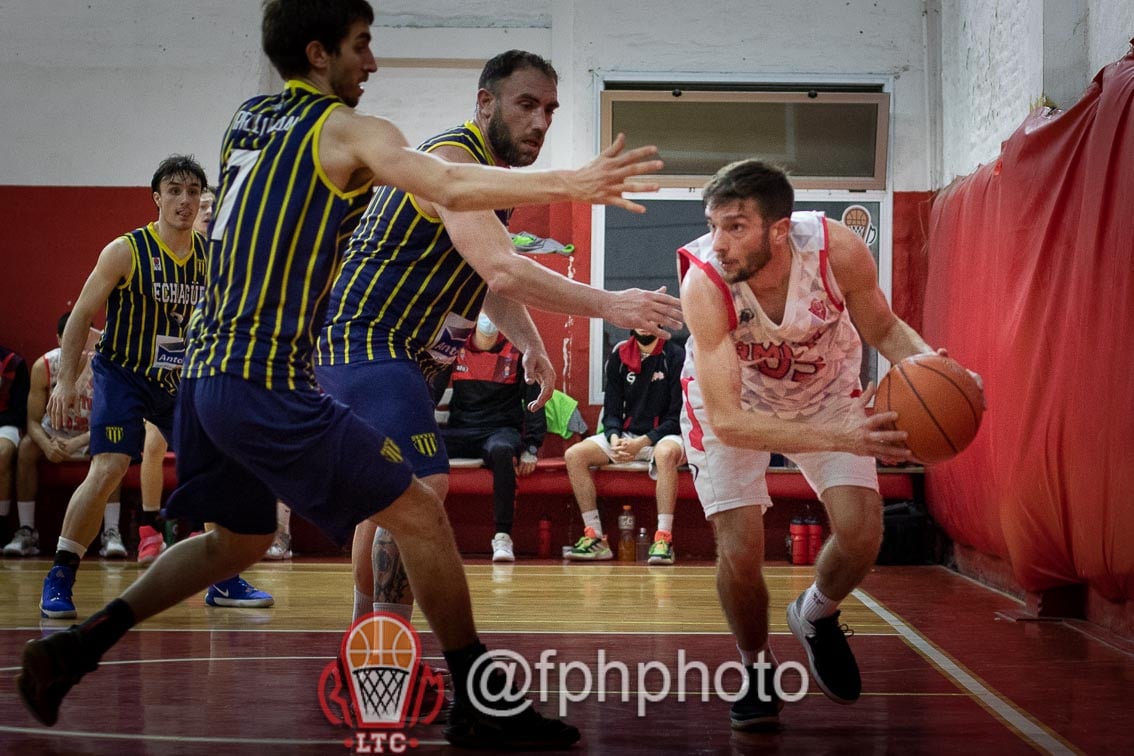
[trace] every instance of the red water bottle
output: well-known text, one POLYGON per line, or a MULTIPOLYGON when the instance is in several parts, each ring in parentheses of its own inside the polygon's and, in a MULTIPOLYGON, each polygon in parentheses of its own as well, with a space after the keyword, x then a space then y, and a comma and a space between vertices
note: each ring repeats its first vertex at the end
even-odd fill
POLYGON ((551 550, 551 522, 544 516, 539 522, 538 545, 537 554, 539 558, 550 558, 551 550))
POLYGON ((808 537, 807 526, 805 522, 802 518, 794 518, 790 521, 789 532, 791 547, 791 563, 797 565, 803 565, 808 564, 808 537))
POLYGON ((823 531, 822 526, 818 520, 812 517, 805 521, 807 537, 808 564, 816 564, 823 541, 823 531))

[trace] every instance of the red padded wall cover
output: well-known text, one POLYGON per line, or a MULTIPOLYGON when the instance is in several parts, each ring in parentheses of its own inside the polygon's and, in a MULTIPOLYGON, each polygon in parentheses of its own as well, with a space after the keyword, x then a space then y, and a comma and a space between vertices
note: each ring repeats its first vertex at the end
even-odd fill
POLYGON ((1101 70, 1078 103, 1064 112, 1035 111, 1007 141, 996 165, 984 166, 940 192, 931 211, 929 266, 923 334, 984 377, 988 407, 980 434, 969 449, 953 461, 934 467, 926 478, 931 511, 955 540, 1008 559, 1019 584, 1032 592, 1063 584, 1088 582, 1110 600, 1134 599, 1134 144, 1134 53, 1101 70))

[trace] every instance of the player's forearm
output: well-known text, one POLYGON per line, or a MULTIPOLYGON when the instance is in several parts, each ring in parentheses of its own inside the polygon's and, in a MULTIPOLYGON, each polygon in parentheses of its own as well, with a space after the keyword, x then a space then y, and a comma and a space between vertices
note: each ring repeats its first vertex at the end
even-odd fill
POLYGON ((739 411, 734 410, 718 413, 710 412, 709 423, 720 440, 728 446, 777 453, 798 453, 848 450, 848 442, 832 430, 794 421, 786 420, 752 411, 739 411))
POLYGON ((485 281, 495 294, 545 311, 590 317, 603 318, 606 309, 613 300, 614 294, 572 280, 546 268, 531 259, 517 255, 492 270, 485 281))
POLYGON ((907 357, 915 354, 930 353, 934 351, 921 337, 915 330, 899 318, 895 317, 891 325, 883 335, 872 345, 888 360, 892 363, 896 363, 907 357))
POLYGON ((57 384, 63 384, 72 388, 82 371, 84 354, 90 329, 91 317, 83 318, 82 314, 76 311, 69 319, 61 341, 61 351, 57 384))
POLYGON ((574 199, 567 172, 558 170, 536 171, 511 171, 501 168, 472 165, 449 164, 445 169, 446 175, 444 181, 437 185, 443 187, 434 199, 439 204, 456 211, 480 210, 542 204, 574 199))

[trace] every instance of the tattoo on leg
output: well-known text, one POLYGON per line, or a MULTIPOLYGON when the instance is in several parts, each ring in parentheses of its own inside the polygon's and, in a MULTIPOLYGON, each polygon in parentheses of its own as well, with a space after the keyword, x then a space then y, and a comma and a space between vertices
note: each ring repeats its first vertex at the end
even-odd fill
POLYGON ((372 558, 374 577, 374 602, 406 604, 413 602, 413 596, 398 548, 391 534, 385 528, 378 528, 373 543, 372 558))

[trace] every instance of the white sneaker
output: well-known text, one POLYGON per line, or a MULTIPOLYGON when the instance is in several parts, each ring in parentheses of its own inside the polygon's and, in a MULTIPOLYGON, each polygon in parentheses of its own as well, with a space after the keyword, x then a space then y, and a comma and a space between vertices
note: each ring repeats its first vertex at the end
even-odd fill
POLYGON ((492 562, 515 562, 513 546, 513 542, 509 534, 500 532, 493 537, 492 542, 493 555, 492 562))
POLYGON ((38 543, 38 532, 31 527, 21 526, 15 532, 12 541, 5 546, 3 550, 4 556, 34 556, 39 554, 38 543))
POLYGON ((125 558, 128 553, 123 543, 118 529, 112 528, 103 531, 102 536, 102 546, 99 552, 100 556, 107 558, 125 558))
POLYGON ((284 560, 291 559, 293 555, 291 548, 291 535, 281 532, 276 534, 275 540, 264 555, 264 559, 271 560, 284 560))

